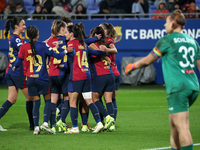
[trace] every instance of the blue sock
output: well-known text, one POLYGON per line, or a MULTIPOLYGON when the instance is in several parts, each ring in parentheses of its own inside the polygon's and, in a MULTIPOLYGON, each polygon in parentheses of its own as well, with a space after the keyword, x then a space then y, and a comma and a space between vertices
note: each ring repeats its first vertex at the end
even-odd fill
MULTIPOLYGON (((57 106, 56 104, 58 110, 59 109, 60 110, 60 114, 61 114, 61 112, 62 106, 64 102, 63 103, 63 99, 59 99, 57 102, 57 106)), ((58 117, 56 118, 58 122, 61 118, 61 115, 59 115, 60 116, 56 116, 58 117)))
POLYGON ((40 103, 40 99, 33 102, 34 103, 33 110, 33 116, 34 126, 39 126, 39 115, 40 103))
POLYGON ((87 125, 88 119, 87 113, 81 113, 81 116, 83 125, 87 125))
POLYGON ((112 102, 108 102, 110 103, 106 103, 107 108, 108 112, 111 117, 114 117, 114 107, 112 102))
POLYGON ((184 146, 181 147, 181 150, 193 150, 193 143, 192 145, 184 146))
POLYGON ((29 123, 30 127, 34 127, 33 118, 33 112, 32 114, 33 110, 33 101, 26 101, 26 111, 28 115, 29 121, 29 123))
POLYGON ((61 115, 60 116, 62 120, 62 122, 65 122, 65 120, 69 112, 70 108, 69 104, 69 100, 68 100, 64 101, 64 102, 61 109, 61 115))
POLYGON ((73 107, 70 107, 70 114, 73 127, 78 127, 78 109, 73 107))
POLYGON ((13 104, 9 101, 7 99, 1 107, 0 110, 0 119, 3 117, 12 105, 13 104))
POLYGON ((95 102, 95 104, 97 107, 99 111, 103 116, 105 118, 108 114, 108 113, 102 102, 100 102, 99 100, 95 102))
POLYGON ((96 122, 96 123, 101 122, 101 121, 98 108, 96 106, 94 103, 91 103, 89 106, 90 109, 96 122))
POLYGON ((45 100, 44 113, 44 122, 48 122, 50 118, 51 108, 51 99, 47 100, 45 100))
POLYGON ((56 112, 56 104, 55 103, 51 103, 51 123, 50 121, 51 127, 54 127, 55 126, 56 112))
POLYGON ((117 99, 113 98, 112 101, 114 108, 114 118, 116 122, 117 112, 118 110, 116 100, 117 99))

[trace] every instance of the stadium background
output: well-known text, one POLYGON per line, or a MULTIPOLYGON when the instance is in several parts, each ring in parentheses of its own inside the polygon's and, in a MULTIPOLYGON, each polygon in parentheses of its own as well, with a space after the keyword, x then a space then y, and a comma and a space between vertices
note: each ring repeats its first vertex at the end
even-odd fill
MULTIPOLYGON (((106 20, 100 19, 102 20, 73 20, 73 23, 82 22, 85 26, 86 34, 89 35, 90 30, 95 27, 99 25, 100 23, 105 22, 110 23, 114 25, 117 31, 116 46, 118 50, 118 54, 116 56, 116 62, 119 70, 121 73, 121 63, 123 57, 142 57, 147 55, 152 49, 155 45, 158 40, 165 35, 166 35, 164 27, 165 20, 133 20, 135 19, 129 20, 106 20)), ((35 25, 39 28, 40 34, 39 41, 43 41, 47 39, 51 34, 51 27, 53 20, 26 20, 26 26, 35 25)), ((188 34, 198 41, 200 45, 200 27, 199 29, 200 20, 196 19, 188 19, 185 26, 184 33, 188 34)), ((8 40, 4 37, 5 27, 4 29, 5 20, 0 20, 0 51, 7 55, 8 55, 8 40)), ((161 61, 158 61, 153 64, 156 70, 156 79, 155 84, 164 84, 161 66, 161 61)), ((22 40, 29 41, 26 33, 22 34, 22 40)), ((200 78, 199 73, 198 74, 198 78, 200 78)))

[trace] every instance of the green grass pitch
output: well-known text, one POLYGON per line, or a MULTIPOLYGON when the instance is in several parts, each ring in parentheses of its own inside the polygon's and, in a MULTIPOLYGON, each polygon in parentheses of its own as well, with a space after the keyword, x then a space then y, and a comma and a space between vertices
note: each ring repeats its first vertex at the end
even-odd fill
MULTIPOLYGON (((116 123, 116 132, 102 132, 98 134, 86 133, 82 133, 74 135, 67 135, 62 133, 58 133, 55 135, 42 134, 38 135, 33 135, 33 131, 28 131, 28 120, 25 108, 25 99, 20 91, 16 104, 12 106, 5 116, 0 120, 0 124, 9 131, 5 132, 0 132, 0 150, 61 150, 65 149, 70 150, 102 150, 100 149, 109 150, 135 150, 161 148, 170 146, 169 139, 170 130, 168 120, 168 111, 166 97, 165 87, 158 85, 143 85, 138 87, 126 86, 120 86, 117 97, 118 111, 118 115, 116 123)), ((190 109, 190 127, 194 143, 199 143, 200 143, 200 96, 190 109)), ((8 90, 6 85, 0 85, 0 106, 4 103, 7 98, 7 94, 8 90)), ((43 118, 44 101, 42 100, 40 111, 40 125, 42 124, 43 118)), ((95 122, 90 112, 89 119, 89 123, 91 127, 95 127, 95 122)), ((200 145, 198 144, 194 146, 194 150, 200 150, 200 145)), ((70 116, 69 114, 66 120, 71 127, 70 116)), ((81 121, 80 116, 79 117, 79 129, 81 121)))

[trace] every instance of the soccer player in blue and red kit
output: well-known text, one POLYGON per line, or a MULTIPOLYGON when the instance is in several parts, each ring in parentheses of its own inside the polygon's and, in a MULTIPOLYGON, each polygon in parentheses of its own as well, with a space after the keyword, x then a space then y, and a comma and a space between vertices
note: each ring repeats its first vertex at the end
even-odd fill
POLYGON ((105 52, 101 51, 97 51, 93 50, 87 46, 86 45, 83 38, 81 31, 77 26, 73 25, 74 26, 68 26, 67 29, 67 39, 70 40, 67 44, 68 47, 74 48, 74 53, 73 57, 70 57, 68 61, 70 66, 69 87, 70 112, 73 127, 69 130, 70 131, 64 132, 68 134, 79 133, 78 122, 78 116, 77 99, 79 94, 82 94, 84 99, 89 107, 95 119, 97 124, 93 133, 97 133, 101 131, 103 129, 103 125, 101 122, 99 113, 98 109, 94 103, 92 102, 91 83, 91 75, 89 67, 88 59, 88 55, 92 55, 90 54, 97 55, 105 55, 105 52))
MULTIPOLYGON (((13 65, 16 61, 18 57, 18 54, 20 46, 24 43, 22 39, 20 37, 21 34, 25 32, 25 28, 26 28, 25 22, 22 18, 16 17, 15 16, 12 20, 10 19, 6 21, 5 26, 6 30, 5 35, 7 37, 11 26, 13 30, 13 34, 9 36, 9 57, 8 55, 9 61, 6 72, 6 77, 8 85, 8 98, 5 102, 0 108, 0 119, 4 116, 11 106, 16 102, 19 90, 17 89, 21 89, 26 99, 26 110, 28 115, 29 121, 29 129, 32 130, 33 130, 34 126, 33 121, 32 111, 33 107, 33 102, 28 95, 28 89, 26 85, 25 78, 23 71, 23 65, 21 65, 14 73, 12 70, 13 65)), ((0 124, 0 131, 7 131, 7 130, 2 128, 0 124)))
MULTIPOLYGON (((114 118, 116 122, 118 108, 117 107, 116 99, 117 93, 119 87, 120 81, 120 74, 117 68, 117 66, 115 60, 115 54, 117 53, 117 49, 116 49, 114 40, 116 36, 116 32, 112 24, 104 23, 100 24, 100 25, 104 30, 107 38, 106 39, 107 48, 108 47, 111 49, 109 50, 111 62, 111 68, 113 71, 115 79, 115 89, 113 93, 112 102, 114 106, 114 118)), ((115 131, 115 123, 108 129, 111 131, 115 131)))
MULTIPOLYGON (((63 97, 64 102, 62 104, 61 110, 60 119, 57 123, 57 127, 58 126, 63 130, 61 131, 66 131, 66 129, 65 120, 69 112, 69 105, 68 88, 69 70, 67 62, 67 56, 66 54, 63 58, 59 59, 52 57, 51 56, 51 60, 49 72, 51 87, 51 100, 52 106, 51 123, 52 129, 55 133, 56 132, 56 128, 54 127, 55 123, 56 111, 56 105, 58 101, 59 97, 59 94, 63 94, 64 99, 63 97)), ((53 37, 48 40, 47 44, 51 47, 52 47, 55 52, 60 53, 54 44, 56 41, 61 51, 65 50, 67 47, 66 38, 65 33, 67 29, 66 28, 67 26, 65 22, 60 20, 61 21, 55 20, 52 25, 51 30, 53 37)))
POLYGON ((27 34, 30 39, 30 43, 26 43, 21 46, 19 52, 18 56, 19 58, 13 68, 13 72, 14 71, 19 67, 22 62, 22 60, 24 60, 24 64, 26 68, 27 83, 28 89, 28 94, 33 98, 34 102, 33 112, 34 126, 35 126, 33 134, 37 134, 36 135, 40 133, 40 129, 48 131, 50 133, 55 134, 48 126, 48 122, 51 110, 50 104, 49 106, 45 104, 44 113, 44 122, 39 128, 39 118, 40 98, 40 94, 43 94, 45 101, 49 101, 50 99, 49 82, 49 76, 47 70, 47 66, 46 62, 48 57, 51 56, 55 57, 59 59, 63 57, 64 57, 65 53, 67 53, 65 49, 65 52, 58 53, 54 52, 52 48, 48 45, 46 43, 37 41, 39 37, 39 32, 36 26, 29 26, 27 29, 27 34))
MULTIPOLYGON (((109 129, 109 128, 114 122, 114 109, 112 101, 112 95, 115 85, 113 72, 108 62, 103 57, 99 56, 92 56, 91 63, 92 77, 92 94, 93 100, 98 108, 101 114, 106 118, 105 129, 109 129), (100 101, 100 97, 103 95, 104 95, 105 103, 106 101, 107 111, 106 110, 104 106, 100 101)), ((101 39, 97 42, 94 44, 98 47, 101 45, 106 45, 106 37, 103 28, 98 26, 99 27, 94 28, 92 35, 93 36, 96 34, 100 34, 102 35, 101 39)))

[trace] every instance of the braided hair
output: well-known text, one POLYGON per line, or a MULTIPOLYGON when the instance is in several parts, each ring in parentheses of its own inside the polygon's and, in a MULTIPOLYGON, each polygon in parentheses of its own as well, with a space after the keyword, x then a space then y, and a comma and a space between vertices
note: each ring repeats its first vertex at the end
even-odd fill
POLYGON ((29 44, 30 42, 33 57, 33 62, 35 65, 35 62, 39 64, 39 62, 36 56, 36 50, 33 39, 35 39, 38 35, 39 31, 37 27, 33 25, 32 25, 28 27, 27 30, 27 36, 28 36, 30 40, 29 44))

